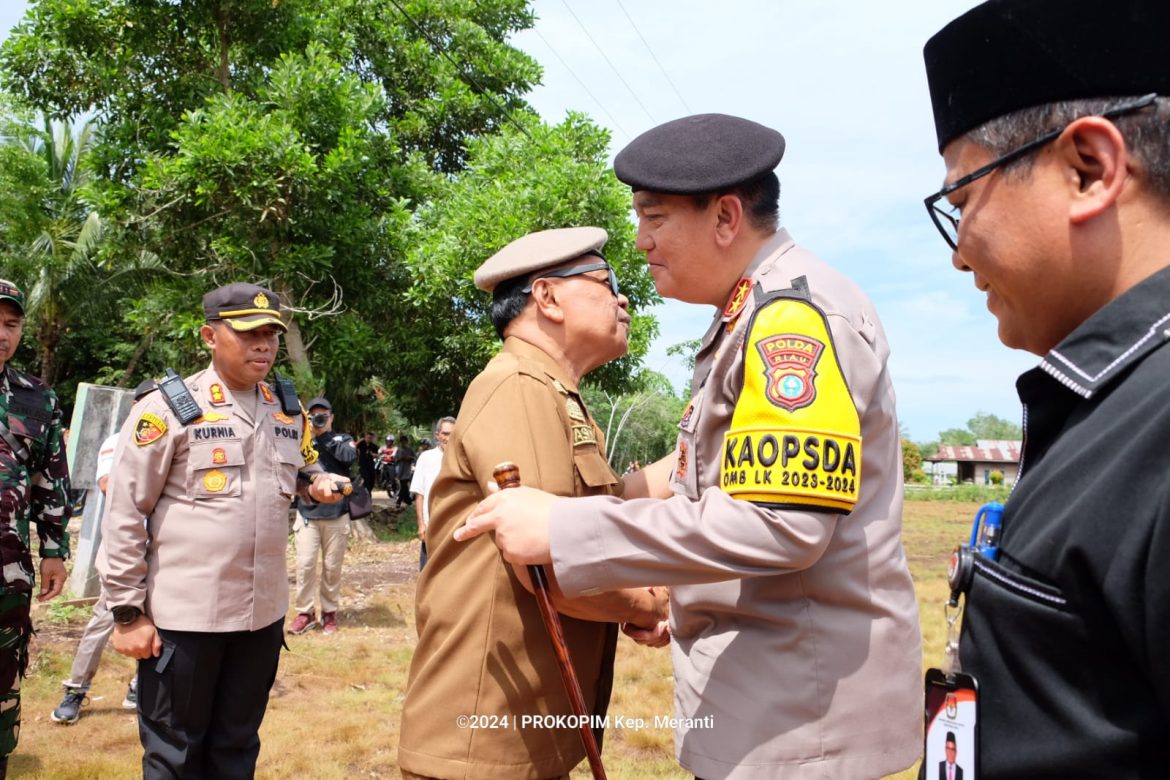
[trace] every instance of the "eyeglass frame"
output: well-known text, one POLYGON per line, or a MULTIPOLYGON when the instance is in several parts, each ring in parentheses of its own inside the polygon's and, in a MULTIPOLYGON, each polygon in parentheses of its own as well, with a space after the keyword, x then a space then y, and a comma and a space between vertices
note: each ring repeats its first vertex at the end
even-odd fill
POLYGON ((599 284, 607 284, 615 298, 621 295, 615 271, 609 263, 602 258, 601 262, 578 265, 543 273, 533 278, 526 286, 521 289, 521 293, 530 294, 536 280, 547 278, 566 278, 585 274, 591 271, 602 270, 608 270, 608 282, 592 277, 584 277, 599 284))
POLYGON ((937 203, 948 195, 1041 147, 1059 137, 1072 123, 1088 116, 1110 119, 1145 108, 1153 104, 1158 97, 1158 93, 1150 93, 1142 97, 1122 103, 1111 109, 1095 114, 1090 114, 1074 119, 1062 126, 1050 131, 1011 151, 955 181, 943 187, 937 192, 924 199, 924 204, 932 221, 952 251, 957 251, 959 225, 961 217, 957 218, 937 207, 937 203), (953 241, 939 218, 945 218, 953 228, 955 236, 953 241))

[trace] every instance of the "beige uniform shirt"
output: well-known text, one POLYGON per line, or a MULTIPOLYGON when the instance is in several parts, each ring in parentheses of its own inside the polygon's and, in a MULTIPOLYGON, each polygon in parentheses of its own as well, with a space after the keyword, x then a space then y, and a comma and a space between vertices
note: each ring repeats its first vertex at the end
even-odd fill
POLYGON ((567 596, 653 583, 670 585, 677 716, 685 719, 675 733, 679 761, 703 778, 876 778, 908 767, 921 751, 921 648, 916 599, 901 541, 902 469, 894 393, 886 365, 889 349, 875 309, 856 285, 800 247, 781 229, 759 252, 746 272, 767 291, 789 288, 803 275, 814 303, 825 313, 839 363, 859 417, 863 444, 859 500, 850 514, 770 508, 732 498, 719 487, 724 441, 744 380, 742 343, 755 304, 752 296, 736 319, 717 316, 705 338, 695 368, 693 406, 681 423, 673 499, 559 501, 554 504, 550 538, 555 572, 567 596))
POLYGON ((302 447, 307 424, 302 415, 285 416, 275 395, 261 382, 254 402, 240 403, 210 367, 184 380, 205 414, 200 420, 182 427, 158 390, 136 403, 119 436, 109 485, 99 566, 109 606, 138 606, 162 629, 205 632, 255 631, 283 618, 289 605, 285 557, 288 535, 288 509, 296 491, 297 471, 320 471, 320 466, 307 467, 302 447))
MULTIPOLYGON (((508 459, 519 466, 522 483, 564 496, 614 494, 619 480, 604 459, 601 433, 588 414, 574 384, 547 355, 523 341, 509 337, 500 352, 468 388, 430 498, 429 557, 418 584, 416 614, 419 639, 412 661, 402 720, 399 759, 402 769, 427 777, 513 780, 562 776, 585 757, 577 730, 524 725, 513 719, 528 715, 572 715, 552 649, 534 596, 524 589, 489 537, 458 543, 450 536, 484 495, 495 466, 508 459)), ((615 625, 561 617, 565 636, 588 709, 601 713, 608 704, 616 630, 615 625)))

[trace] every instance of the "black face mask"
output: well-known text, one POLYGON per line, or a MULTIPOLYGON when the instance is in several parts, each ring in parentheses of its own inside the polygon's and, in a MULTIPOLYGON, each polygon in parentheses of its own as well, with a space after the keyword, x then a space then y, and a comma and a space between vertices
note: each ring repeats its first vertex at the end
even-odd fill
POLYGON ((319 428, 325 427, 329 420, 329 415, 324 413, 312 415, 309 420, 313 426, 319 428))

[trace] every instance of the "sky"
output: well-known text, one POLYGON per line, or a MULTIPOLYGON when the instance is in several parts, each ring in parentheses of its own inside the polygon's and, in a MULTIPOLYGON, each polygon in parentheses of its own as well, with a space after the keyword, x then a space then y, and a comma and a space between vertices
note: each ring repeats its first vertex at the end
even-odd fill
MULTIPOLYGON (((921 52, 924 42, 947 22, 977 4, 976 0, 899 0, 896 4, 845 0, 535 0, 536 26, 513 37, 511 43, 529 53, 544 69, 543 82, 526 97, 548 123, 559 123, 569 110, 581 111, 612 132, 611 155, 652 126, 689 114, 715 112, 742 116, 781 131, 788 145, 777 172, 781 182, 781 221, 797 242, 851 277, 871 296, 883 321, 892 352, 890 362, 902 427, 913 441, 933 441, 942 429, 961 428, 979 411, 1020 422, 1021 413, 1014 386, 1016 376, 1039 362, 1035 356, 1003 347, 996 336, 996 325, 970 275, 954 270, 949 250, 928 217, 921 200, 941 186, 945 168, 938 154, 921 52)), ((703 335, 715 310, 710 307, 667 302, 653 310, 661 330, 645 365, 666 374, 680 390, 690 377, 681 359, 666 356, 667 347, 703 335)), ((19 0, 0 0, 0 35, 18 21, 27 4, 19 0)))

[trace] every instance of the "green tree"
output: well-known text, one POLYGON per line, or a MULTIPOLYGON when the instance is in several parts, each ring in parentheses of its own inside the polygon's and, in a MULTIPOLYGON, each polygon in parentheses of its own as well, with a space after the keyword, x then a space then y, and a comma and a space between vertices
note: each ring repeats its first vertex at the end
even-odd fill
POLYGON ((976 435, 967 429, 954 428, 945 430, 939 432, 939 445, 945 445, 973 446, 976 442, 976 435))
POLYGON ((917 445, 904 436, 901 440, 903 463, 903 474, 905 483, 924 483, 929 480, 922 467, 923 461, 922 455, 917 445))
POLYGON ((678 433, 678 422, 686 402, 675 395, 668 379, 661 374, 644 370, 635 378, 636 390, 625 393, 613 393, 592 385, 583 387, 584 400, 606 436, 606 457, 613 468, 621 474, 629 462, 637 460, 644 465, 653 462, 670 453, 675 446, 678 433))
POLYGON ((1022 429, 1020 425, 991 414, 979 411, 968 421, 967 426, 976 439, 991 440, 1002 440, 1017 441, 1022 439, 1022 429))
POLYGON ((659 300, 639 253, 634 248, 634 230, 628 218, 629 194, 607 167, 608 133, 582 116, 573 114, 553 128, 531 119, 469 144, 466 171, 443 182, 435 197, 415 214, 407 261, 411 278, 406 307, 397 314, 426 325, 415 329, 400 358, 407 371, 387 379, 406 406, 428 418, 456 407, 466 386, 497 350, 500 343, 489 320, 490 297, 474 288, 472 274, 481 263, 512 240, 537 230, 578 225, 595 225, 607 229, 610 237, 603 251, 619 278, 622 291, 629 299, 632 316, 629 355, 590 373, 589 383, 616 394, 633 389, 629 376, 640 362, 657 327, 654 319, 640 312, 659 300))
POLYGON ((533 23, 525 0, 413 0, 410 4, 389 0, 193 0, 179 4, 160 0, 38 0, 0 50, 0 79, 22 101, 61 118, 92 112, 104 128, 92 152, 92 205, 103 216, 105 257, 164 258, 170 273, 121 296, 89 336, 87 374, 126 377, 170 365, 190 371, 207 360, 193 337, 199 291, 241 277, 268 284, 286 296, 297 314, 283 361, 296 372, 302 392, 326 392, 364 428, 399 414, 451 409, 463 388, 452 383, 431 403, 425 403, 427 372, 413 373, 429 356, 408 351, 431 346, 432 320, 409 315, 412 279, 403 263, 413 210, 444 190, 444 177, 461 171, 474 138, 493 133, 525 109, 522 95, 539 79, 540 69, 530 57, 507 44, 507 37, 533 23), (146 330, 128 335, 126 322, 146 330))

